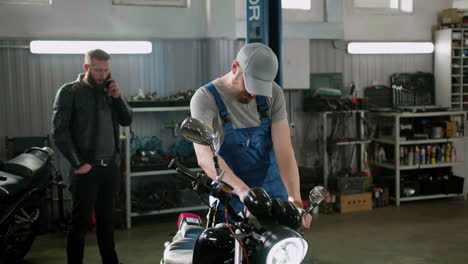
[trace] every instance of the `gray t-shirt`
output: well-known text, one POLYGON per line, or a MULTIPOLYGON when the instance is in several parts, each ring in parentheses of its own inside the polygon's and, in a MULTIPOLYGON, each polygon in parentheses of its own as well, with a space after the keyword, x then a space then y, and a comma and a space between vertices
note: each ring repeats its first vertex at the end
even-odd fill
MULTIPOLYGON (((257 108, 256 99, 252 100, 247 104, 243 104, 238 101, 233 93, 218 78, 213 82, 223 101, 230 115, 229 116, 234 128, 242 128, 260 126, 260 116, 257 108)), ((218 149, 221 142, 223 141, 225 133, 222 121, 219 114, 219 110, 211 93, 204 87, 200 87, 195 93, 191 100, 190 107, 192 117, 197 119, 208 125, 216 132, 218 132, 218 149)), ((268 114, 272 123, 287 119, 286 105, 284 95, 282 90, 277 83, 273 83, 272 98, 266 97, 268 108, 268 114)))

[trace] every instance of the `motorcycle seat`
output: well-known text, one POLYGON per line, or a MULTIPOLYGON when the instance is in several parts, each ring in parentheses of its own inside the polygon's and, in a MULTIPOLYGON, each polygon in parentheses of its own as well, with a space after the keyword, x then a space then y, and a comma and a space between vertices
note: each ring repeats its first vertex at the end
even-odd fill
POLYGON ((14 196, 14 195, 23 191, 29 186, 30 182, 27 177, 26 179, 23 177, 12 174, 2 171, 0 171, 0 197, 10 196, 14 196))
POLYGON ((193 250, 195 244, 196 238, 181 238, 174 241, 167 246, 164 251, 164 264, 192 264, 193 250))

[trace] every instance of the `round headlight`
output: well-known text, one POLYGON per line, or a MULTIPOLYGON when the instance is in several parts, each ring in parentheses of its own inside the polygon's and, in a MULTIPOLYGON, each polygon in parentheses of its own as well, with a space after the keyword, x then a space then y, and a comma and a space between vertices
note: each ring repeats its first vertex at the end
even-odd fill
POLYGON ((307 252, 308 248, 307 242, 302 238, 298 237, 290 237, 279 241, 275 244, 273 246, 269 251, 267 255, 266 264, 300 264, 305 257, 307 252))

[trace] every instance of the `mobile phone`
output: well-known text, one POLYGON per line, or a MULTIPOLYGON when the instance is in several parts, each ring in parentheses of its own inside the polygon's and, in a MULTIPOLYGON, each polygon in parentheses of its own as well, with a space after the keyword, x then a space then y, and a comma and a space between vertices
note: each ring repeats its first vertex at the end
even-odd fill
POLYGON ((109 72, 107 77, 106 78, 104 88, 104 95, 105 99, 107 102, 107 103, 111 104, 112 102, 112 97, 111 99, 110 94, 108 90, 108 89, 111 83, 110 78, 111 80, 111 73, 109 72))
POLYGON ((108 90, 106 89, 110 86, 111 82, 110 80, 111 78, 111 72, 109 72, 107 77, 106 78, 105 84, 106 90, 108 90))

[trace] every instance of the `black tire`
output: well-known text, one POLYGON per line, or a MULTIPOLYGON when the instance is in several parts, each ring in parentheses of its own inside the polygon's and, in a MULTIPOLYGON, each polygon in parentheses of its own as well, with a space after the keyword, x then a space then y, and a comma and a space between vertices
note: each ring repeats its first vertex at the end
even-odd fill
POLYGON ((16 213, 15 217, 11 219, 10 225, 6 231, 5 234, 0 237, 0 264, 10 264, 21 263, 25 256, 30 250, 38 232, 37 233, 37 228, 40 216, 40 210, 36 207, 32 207, 28 208, 23 208, 16 213), (24 212, 31 217, 31 221, 15 221, 18 216, 24 218, 24 212))

